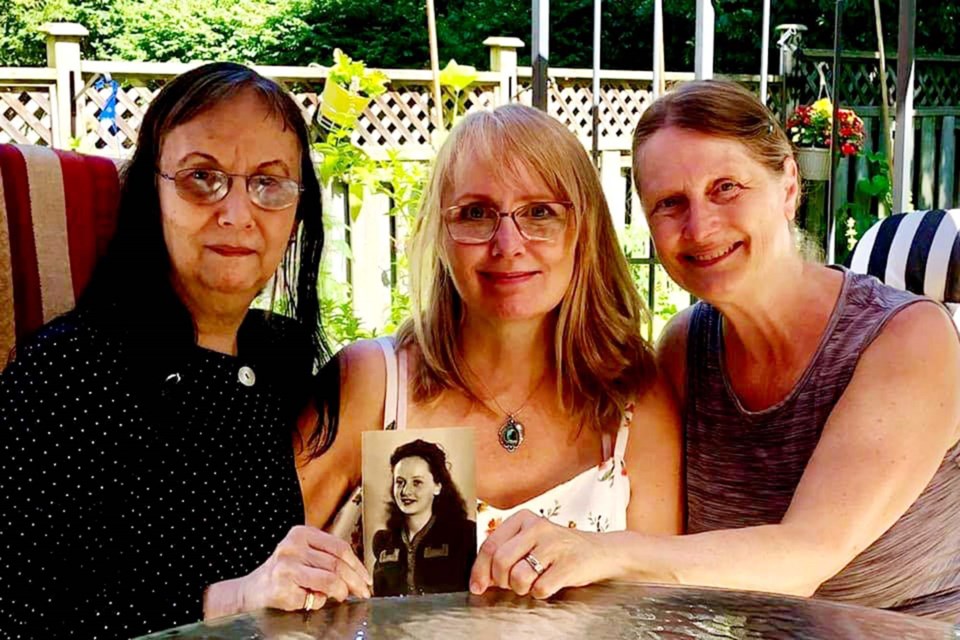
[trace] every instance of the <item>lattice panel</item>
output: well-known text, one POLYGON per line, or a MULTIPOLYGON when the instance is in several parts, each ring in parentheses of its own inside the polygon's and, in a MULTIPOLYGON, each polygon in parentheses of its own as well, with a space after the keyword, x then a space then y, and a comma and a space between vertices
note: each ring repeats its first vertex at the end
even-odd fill
MULTIPOLYGON (((427 82, 391 82, 387 92, 372 101, 361 117, 353 137, 354 142, 366 149, 428 147, 436 125, 433 121, 433 99, 431 87, 427 82)), ((78 99, 79 129, 82 133, 80 150, 96 149, 125 156, 132 152, 144 112, 162 84, 160 79, 147 84, 136 78, 118 79, 122 86, 118 94, 116 132, 112 133, 107 122, 100 122, 98 118, 110 94, 110 87, 94 88, 95 78, 89 78, 86 88, 78 99)), ((652 100, 651 82, 642 80, 608 80, 603 82, 600 103, 600 138, 606 140, 629 139, 641 115, 652 100)), ((592 99, 591 82, 587 79, 559 79, 550 82, 550 113, 584 141, 592 136, 592 99)), ((474 84, 458 95, 444 87, 445 126, 449 128, 456 100, 458 117, 479 109, 489 109, 495 107, 497 84, 474 84)), ((292 94, 308 123, 315 123, 320 108, 322 84, 301 83, 292 94)), ((513 100, 529 105, 532 98, 528 80, 518 88, 513 100)), ((779 111, 779 85, 770 84, 771 109, 779 111)), ((46 132, 49 138, 49 115, 46 132)))
POLYGON ((548 112, 579 137, 589 136, 592 132, 592 97, 589 80, 558 83, 552 81, 548 86, 548 112))
POLYGON ((133 151, 140 126, 147 107, 159 90, 159 86, 146 86, 138 84, 129 84, 122 82, 117 94, 115 131, 109 121, 100 121, 99 117, 111 93, 109 85, 97 90, 90 82, 77 100, 78 118, 78 128, 81 152, 93 149, 128 157, 133 151))
POLYGON ((316 118, 320 103, 320 91, 322 91, 322 85, 318 88, 310 87, 310 91, 299 91, 290 93, 299 106, 304 117, 308 124, 316 122, 316 118))
MULTIPOLYGON (((386 93, 374 99, 360 118, 354 140, 362 147, 378 147, 401 148, 407 146, 429 146, 432 133, 436 127, 433 117, 434 102, 430 84, 405 84, 394 82, 386 93)), ((472 85, 458 95, 446 88, 442 89, 447 127, 456 104, 458 116, 480 109, 487 109, 495 106, 494 85, 472 85)))
POLYGON ((634 129, 642 114, 652 101, 652 93, 648 84, 632 83, 622 81, 617 83, 601 84, 600 117, 600 138, 611 137, 615 138, 632 137, 634 129))
POLYGON ((52 146, 52 131, 51 102, 49 90, 32 87, 20 89, 13 87, 2 87, 0 91, 0 143, 33 144, 52 146))
MULTIPOLYGON (((651 83, 647 81, 609 80, 601 83, 601 92, 599 104, 599 134, 601 139, 622 139, 631 137, 634 129, 643 112, 652 101, 651 83)), ((548 112, 569 128, 576 135, 582 139, 591 138, 593 129, 592 104, 593 97, 591 80, 579 78, 551 80, 548 86, 548 112)), ((528 81, 521 88, 518 98, 519 102, 530 105, 532 101, 532 90, 528 81)))
MULTIPOLYGON (((915 84, 914 107, 960 107, 960 64, 947 60, 917 60, 915 68, 915 84)), ((840 77, 841 103, 852 106, 879 106, 881 102, 880 73, 878 59, 843 59, 840 77)), ((798 103, 803 104, 816 100, 819 93, 820 80, 816 68, 817 63, 827 63, 825 76, 828 83, 832 83, 831 65, 832 59, 816 55, 800 55, 798 59, 796 76, 792 81, 792 92, 798 103)), ((890 58, 887 62, 887 82, 891 104, 896 100, 896 59, 890 58)))

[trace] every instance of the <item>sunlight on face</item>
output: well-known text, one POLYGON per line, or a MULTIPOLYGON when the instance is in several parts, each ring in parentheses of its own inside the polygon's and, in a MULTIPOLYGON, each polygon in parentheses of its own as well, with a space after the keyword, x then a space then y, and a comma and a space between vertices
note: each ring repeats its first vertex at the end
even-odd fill
MULTIPOLYGON (((544 317, 560 304, 571 280, 574 266, 576 225, 571 212, 567 212, 568 223, 562 233, 552 240, 528 240, 522 236, 516 224, 509 218, 503 218, 495 235, 489 242, 481 244, 464 244, 454 241, 445 229, 442 236, 451 275, 468 313, 499 321, 535 319, 544 317)), ((564 200, 549 189, 540 178, 521 165, 516 179, 507 180, 483 159, 472 154, 458 160, 453 170, 453 186, 443 199, 442 207, 471 204, 494 207, 501 212, 510 212, 525 204, 564 200)))
POLYGON ((660 260, 672 278, 691 293, 714 303, 742 295, 756 285, 785 259, 796 256, 789 224, 795 213, 796 183, 795 166, 791 160, 782 174, 775 174, 751 156, 745 146, 738 141, 668 126, 655 134, 640 148, 636 161, 643 206, 660 260))
MULTIPOLYGON (((250 201, 243 178, 234 178, 232 188, 223 200, 212 204, 197 204, 181 198, 172 182, 158 178, 163 234, 169 253, 176 285, 190 292, 193 299, 204 300, 212 293, 252 299, 273 275, 285 251, 293 229, 297 202, 281 210, 263 210, 250 201)), ((234 174, 261 174, 300 180, 300 150, 297 135, 268 110, 261 99, 252 91, 244 91, 233 98, 172 129, 164 138, 158 165, 163 173, 171 175, 182 169, 214 169, 234 174)))

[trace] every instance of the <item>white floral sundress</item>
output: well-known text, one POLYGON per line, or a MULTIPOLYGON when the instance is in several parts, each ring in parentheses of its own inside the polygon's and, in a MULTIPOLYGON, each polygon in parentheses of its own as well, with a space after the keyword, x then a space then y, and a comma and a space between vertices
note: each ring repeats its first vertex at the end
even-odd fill
MULTIPOLYGON (((477 541, 478 547, 501 522, 515 513, 527 509, 548 519, 557 525, 597 532, 626 530, 627 507, 630 499, 630 485, 624 460, 633 408, 632 404, 627 407, 612 448, 609 433, 603 436, 603 462, 544 492, 510 509, 501 510, 478 499, 477 510, 477 541)), ((406 425, 406 395, 407 377, 405 353, 396 354, 391 338, 378 338, 376 342, 382 350, 385 358, 387 378, 383 429, 404 429, 406 425)), ((330 528, 331 533, 349 541, 362 557, 362 541, 361 528, 362 498, 358 487, 339 512, 330 528)))

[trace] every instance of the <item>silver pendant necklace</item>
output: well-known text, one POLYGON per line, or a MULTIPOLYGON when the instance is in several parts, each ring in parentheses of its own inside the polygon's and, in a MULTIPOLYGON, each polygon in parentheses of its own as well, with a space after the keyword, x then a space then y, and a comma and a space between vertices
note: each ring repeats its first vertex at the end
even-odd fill
MULTIPOLYGON (((506 419, 498 430, 498 442, 502 448, 511 453, 517 450, 523 443, 525 436, 525 427, 518 419, 519 415, 527 405, 542 385, 549 369, 545 369, 543 374, 538 382, 524 401, 518 408, 512 411, 506 411, 483 381, 463 358, 464 364, 473 377, 490 397, 500 413, 506 415, 506 419)), ((472 395, 491 412, 497 414, 497 411, 493 411, 485 401, 471 391, 472 395)))
POLYGON ((500 444, 506 451, 511 452, 515 451, 522 443, 524 439, 524 425, 515 419, 514 415, 508 414, 507 419, 501 426, 498 431, 498 439, 500 444))

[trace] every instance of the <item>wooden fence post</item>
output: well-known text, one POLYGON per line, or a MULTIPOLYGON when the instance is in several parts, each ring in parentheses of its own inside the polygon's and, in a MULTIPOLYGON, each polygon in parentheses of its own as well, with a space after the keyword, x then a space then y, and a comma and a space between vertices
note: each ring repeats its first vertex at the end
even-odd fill
POLYGON ((497 106, 508 104, 513 100, 518 91, 517 72, 517 50, 525 45, 521 39, 514 37, 489 37, 482 43, 489 47, 489 62, 491 71, 500 73, 500 85, 498 89, 496 100, 497 106))
POLYGON ((954 207, 954 184, 956 153, 956 116, 945 116, 942 121, 940 162, 939 169, 939 185, 937 207, 946 209, 954 207))
POLYGON ((625 226, 626 194, 620 151, 616 149, 612 150, 603 150, 600 155, 600 175, 602 187, 613 219, 614 225, 618 231, 622 231, 625 226))
POLYGON ((52 114, 52 143, 54 147, 65 148, 76 134, 74 111, 74 95, 82 85, 80 70, 81 53, 80 48, 81 39, 90 33, 81 24, 50 22, 41 26, 40 31, 46 34, 47 66, 56 69, 56 94, 51 101, 52 114))
POLYGON ((365 189, 361 211, 357 218, 351 222, 351 280, 354 312, 366 328, 381 330, 389 315, 391 304, 391 244, 389 220, 390 200, 387 195, 375 193, 365 189))

